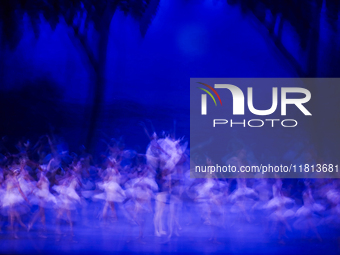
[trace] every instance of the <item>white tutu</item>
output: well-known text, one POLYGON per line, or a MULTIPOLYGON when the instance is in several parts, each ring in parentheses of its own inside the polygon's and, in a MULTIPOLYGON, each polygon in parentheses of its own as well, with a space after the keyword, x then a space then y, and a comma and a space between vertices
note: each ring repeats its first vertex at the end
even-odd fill
POLYGON ((151 190, 154 191, 158 191, 158 186, 157 184, 153 179, 149 178, 144 178, 143 177, 142 182, 144 185, 148 185, 151 190))
POLYGON ((340 193, 337 191, 333 189, 332 189, 330 190, 326 193, 327 200, 328 199, 331 203, 335 204, 339 204, 340 202, 340 193))
POLYGON ((4 194, 2 200, 2 214, 6 216, 8 215, 8 211, 11 210, 15 211, 19 214, 24 214, 28 212, 29 208, 24 199, 20 193, 16 188, 12 188, 14 189, 7 190, 4 194))
POLYGON ((246 197, 250 198, 251 197, 257 197, 257 193, 252 189, 247 187, 240 187, 242 188, 238 188, 233 192, 229 195, 228 200, 232 202, 240 198, 246 197))
POLYGON ((98 200, 106 200, 106 196, 105 192, 100 193, 95 195, 93 195, 93 199, 98 200))
POLYGON ((304 206, 301 207, 297 210, 295 215, 296 217, 300 217, 305 218, 303 217, 308 217, 312 216, 313 210, 312 212, 311 208, 304 206))
POLYGON ((29 196, 29 199, 32 204, 35 204, 41 206, 45 208, 50 208, 54 206, 57 202, 55 196, 50 193, 49 188, 49 183, 48 179, 44 176, 41 176, 41 178, 37 184, 39 187, 34 188, 31 196, 29 196))
POLYGON ((57 185, 52 187, 56 192, 60 193, 59 194, 56 199, 57 203, 56 205, 58 208, 71 210, 75 210, 77 205, 80 203, 80 198, 76 192, 73 188, 67 187, 62 185, 58 186, 57 185))
POLYGON ((18 178, 18 182, 19 184, 21 189, 26 196, 28 196, 32 193, 36 183, 33 181, 28 181, 22 177, 20 177, 18 178))
POLYGON ((8 192, 7 190, 3 198, 3 202, 2 206, 5 208, 6 207, 16 206, 17 205, 25 202, 24 198, 22 196, 19 192, 20 191, 14 190, 9 190, 8 192))
POLYGON ((274 197, 274 198, 270 200, 269 201, 264 207, 266 209, 273 210, 283 205, 294 204, 294 200, 290 198, 283 196, 274 197))
POLYGON ((133 197, 138 200, 145 200, 147 201, 151 199, 152 198, 152 194, 151 190, 138 186, 133 189, 133 197))
POLYGON ((99 199, 108 201, 113 202, 122 202, 125 200, 126 196, 124 191, 120 186, 119 184, 114 181, 110 181, 102 184, 99 184, 97 185, 106 191, 104 192, 93 196, 94 199, 99 199))
POLYGON ((315 203, 310 189, 307 189, 307 191, 303 193, 303 197, 304 205, 298 209, 295 215, 297 218, 293 225, 295 229, 306 230, 311 228, 311 227, 319 225, 321 222, 321 218, 314 212, 321 212, 326 209, 321 205, 316 203, 315 203))
POLYGON ((313 216, 313 213, 316 212, 321 212, 325 210, 325 206, 324 208, 322 205, 315 203, 310 206, 303 206, 299 208, 296 212, 295 216, 304 218, 313 216))
POLYGON ((276 222, 288 220, 294 218, 295 214, 295 212, 293 210, 289 209, 288 210, 284 209, 282 210, 277 210, 274 212, 270 214, 269 219, 272 221, 278 221, 276 222))
POLYGON ((48 189, 42 189, 36 188, 33 192, 33 194, 29 199, 32 204, 35 204, 41 206, 45 208, 50 208, 57 204, 57 201, 55 196, 50 193, 48 189))

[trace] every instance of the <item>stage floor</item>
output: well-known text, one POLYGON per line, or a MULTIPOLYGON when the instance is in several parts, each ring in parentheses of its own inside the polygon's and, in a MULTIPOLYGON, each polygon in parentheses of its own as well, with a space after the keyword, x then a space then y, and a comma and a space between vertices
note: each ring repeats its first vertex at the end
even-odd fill
MULTIPOLYGON (((251 221, 249 222, 237 214, 228 213, 224 226, 212 227, 203 223, 196 206, 192 204, 184 206, 182 212, 179 216, 179 221, 182 228, 178 236, 168 237, 155 237, 153 227, 153 214, 144 214, 145 224, 144 238, 138 239, 138 225, 129 224, 124 216, 120 206, 117 206, 117 222, 110 218, 105 222, 100 218, 102 204, 92 202, 83 210, 73 211, 74 226, 73 237, 66 221, 61 222, 61 234, 57 234, 55 230, 55 213, 52 209, 46 213, 47 226, 44 234, 41 230, 41 223, 37 222, 29 232, 22 227, 18 227, 18 239, 14 238, 9 231, 6 219, 2 217, 3 223, 2 231, 0 235, 0 254, 55 254, 60 253, 71 254, 103 254, 107 253, 124 254, 165 254, 169 253, 188 254, 210 254, 214 253, 229 254, 340 254, 339 230, 331 226, 323 225, 317 228, 323 240, 318 240, 312 231, 305 233, 296 230, 288 231, 283 239, 278 240, 278 230, 272 227, 268 227, 260 212, 251 214, 251 221), (216 240, 210 240, 213 229, 216 234, 216 240)), ((31 215, 22 216, 24 223, 28 222, 31 215)), ((164 215, 168 213, 166 208, 164 215)), ((166 226, 166 217, 164 221, 166 226)))

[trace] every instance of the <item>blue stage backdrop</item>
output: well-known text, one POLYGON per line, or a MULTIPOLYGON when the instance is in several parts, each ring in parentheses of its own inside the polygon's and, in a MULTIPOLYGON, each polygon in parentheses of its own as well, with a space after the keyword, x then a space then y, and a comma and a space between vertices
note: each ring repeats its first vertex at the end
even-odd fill
MULTIPOLYGON (((97 0, 2 0, 0 4, 0 154, 1 175, 0 182, 0 239, 1 253, 112 253, 164 253, 297 254, 339 254, 339 232, 340 198, 339 182, 332 180, 266 180, 216 179, 214 185, 208 180, 194 180, 183 176, 195 159, 190 157, 190 78, 298 78, 339 77, 340 64, 339 1, 333 0, 97 0), (37 185, 39 178, 48 182, 48 195, 61 198, 63 181, 65 177, 70 183, 80 164, 86 170, 77 189, 66 191, 78 199, 74 210, 46 208, 46 218, 38 202, 27 202, 35 191, 15 191, 22 201, 29 204, 22 212, 13 205, 6 209, 8 183, 16 183, 16 174, 27 166, 28 175, 24 179, 37 185), (164 184, 157 183, 154 191, 150 182, 132 192, 129 181, 149 175, 174 185, 165 176, 178 177, 176 196, 162 196, 164 184), (113 177, 111 168, 120 172, 122 182, 111 188, 124 192, 124 199, 107 200, 97 195, 113 177), (55 164, 59 172, 41 177, 41 172, 48 171, 55 164), (62 238, 70 222, 74 238, 62 238), (142 228, 146 237, 139 243, 134 242, 134 235, 138 236, 142 228), (275 193, 286 197, 284 206, 275 200, 275 193), (299 210, 308 201, 316 207, 312 210, 299 210), (275 214, 263 213, 262 208, 271 209, 275 201, 275 214), (115 223, 104 221, 107 210, 115 223), (171 172, 170 166, 181 168, 181 174, 171 172), (137 191, 147 197, 130 199, 137 191), (152 174, 143 174, 144 165, 152 169, 152 174), (132 174, 126 170, 130 167, 137 171, 132 174), (27 192, 26 201, 19 194, 27 192), (150 163, 155 156, 159 161, 150 163), (286 216, 292 211, 294 218, 286 216), (163 140, 155 145, 158 138, 163 140)), ((256 158, 256 162, 307 162, 339 164, 340 154, 340 100, 340 86, 333 86, 326 90, 320 85, 305 85, 312 95, 308 108, 314 115, 294 131, 278 129, 268 137, 264 131, 230 129, 224 151, 215 158, 203 153, 201 160, 210 164, 212 160, 227 160, 236 157, 245 164, 256 158)), ((261 99, 255 102, 258 108, 271 106, 271 90, 257 90, 253 92, 261 99)))

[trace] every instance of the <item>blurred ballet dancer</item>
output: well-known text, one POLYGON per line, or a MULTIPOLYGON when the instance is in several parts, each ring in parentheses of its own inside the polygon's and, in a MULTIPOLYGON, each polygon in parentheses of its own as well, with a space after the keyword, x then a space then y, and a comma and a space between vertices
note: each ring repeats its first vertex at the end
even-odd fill
POLYGON ((224 228, 225 226, 225 213, 224 206, 226 190, 228 186, 228 185, 221 181, 217 179, 213 179, 214 184, 211 188, 209 192, 209 204, 211 215, 210 219, 211 236, 209 240, 213 242, 213 243, 220 244, 217 239, 218 234, 218 229, 220 228, 224 228))
POLYGON ((168 235, 169 240, 171 238, 173 233, 177 236, 179 236, 179 231, 182 229, 179 222, 179 215, 182 203, 181 197, 184 190, 183 184, 184 180, 180 162, 179 165, 176 166, 173 173, 171 175, 171 187, 169 191, 169 202, 170 200, 169 206, 168 227, 169 232, 168 235))
POLYGON ((293 223, 294 228, 299 229, 303 231, 303 235, 306 236, 306 235, 310 229, 315 234, 319 241, 323 241, 320 235, 317 230, 317 225, 321 222, 320 217, 319 217, 314 213, 320 213, 324 211, 326 209, 321 204, 315 203, 314 199, 312 195, 312 190, 308 181, 305 181, 306 190, 303 193, 303 206, 298 209, 295 214, 297 218, 297 220, 293 223))
POLYGON ((159 191, 156 195, 155 202, 155 210, 154 221, 155 235, 159 237, 162 235, 166 235, 166 232, 164 231, 163 220, 162 222, 163 214, 169 193, 170 183, 171 181, 170 176, 167 170, 159 170, 158 174, 156 176, 156 181, 158 185, 159 191))
POLYGON ((52 187, 55 191, 60 194, 56 197, 57 201, 56 207, 57 209, 57 213, 56 230, 57 234, 61 234, 60 227, 60 221, 63 215, 66 215, 67 220, 69 223, 71 236, 73 236, 73 222, 71 216, 71 211, 76 210, 77 205, 80 205, 81 201, 79 196, 76 191, 76 188, 81 184, 76 174, 69 170, 66 177, 60 181, 60 185, 56 185, 52 187))
MULTIPOLYGON (((0 212, 2 211, 3 198, 5 193, 4 185, 3 170, 3 169, 0 165, 0 212)), ((0 233, 2 232, 3 218, 2 214, 0 213, 0 233)))
POLYGON ((224 211, 223 207, 224 193, 225 189, 223 188, 224 184, 213 177, 205 178, 202 183, 198 184, 196 187, 196 192, 197 196, 194 201, 199 205, 200 213, 205 225, 209 226, 211 231, 211 235, 209 240, 215 243, 219 243, 217 240, 217 231, 219 227, 224 227, 224 211))
POLYGON ((282 182, 278 177, 272 187, 273 193, 273 198, 263 207, 270 212, 268 224, 272 224, 272 235, 278 231, 278 239, 280 243, 284 243, 283 237, 286 237, 286 229, 291 230, 291 228, 287 221, 289 219, 294 218, 294 211, 285 207, 288 205, 294 205, 294 200, 283 195, 281 190, 282 188, 282 182))
POLYGON ((108 168, 107 171, 104 181, 102 182, 97 183, 97 185, 100 189, 104 190, 104 192, 93 196, 94 199, 100 199, 105 201, 105 203, 103 209, 102 216, 105 222, 107 221, 107 211, 109 207, 113 215, 114 220, 117 220, 117 217, 114 203, 120 203, 124 201, 126 196, 124 191, 119 184, 119 175, 118 171, 114 168, 108 168))
POLYGON ((27 204, 30 205, 29 201, 22 190, 16 176, 20 175, 19 174, 19 169, 14 169, 13 171, 9 171, 6 177, 5 183, 6 189, 2 202, 3 214, 8 216, 10 224, 10 229, 14 238, 18 238, 17 233, 16 235, 17 229, 14 225, 15 219, 20 225, 26 229, 26 227, 19 216, 29 211, 27 204))
POLYGON ((171 186, 172 182, 171 176, 177 164, 181 160, 182 156, 186 149, 186 144, 180 146, 180 140, 174 140, 168 137, 159 139, 155 142, 161 147, 161 150, 157 149, 157 147, 150 142, 150 145, 147 150, 147 156, 148 164, 154 167, 157 173, 156 176, 156 181, 159 187, 159 191, 156 196, 155 203, 155 215, 154 219, 155 235, 157 236, 166 235, 166 232, 164 231, 162 219, 165 206, 171 192, 172 188, 171 186))
MULTIPOLYGON (((44 232, 46 231, 45 216, 45 208, 51 208, 55 205, 57 204, 56 198, 50 193, 49 189, 50 183, 46 176, 46 172, 40 172, 40 177, 33 192, 33 198, 31 199, 31 203, 34 204, 38 205, 39 207, 38 211, 33 215, 33 217, 28 225, 28 232, 36 221, 36 220, 40 218, 41 222, 43 225, 42 231, 44 232)), ((40 237, 46 238, 45 234, 44 236, 41 232, 40 237)))
POLYGON ((154 180, 149 174, 148 167, 146 166, 138 173, 138 177, 133 179, 126 184, 127 189, 126 192, 130 198, 130 203, 126 203, 126 208, 130 207, 132 209, 128 209, 133 220, 137 224, 139 228, 139 234, 137 239, 142 240, 144 233, 144 229, 145 219, 148 214, 152 214, 153 212, 152 208, 151 201, 154 197, 154 192, 158 192, 158 187, 156 182, 154 180))
POLYGON ((35 188, 36 183, 34 179, 31 176, 26 169, 26 160, 25 158, 21 158, 20 161, 20 170, 18 176, 17 174, 17 179, 23 192, 27 198, 29 198, 35 188))
POLYGON ((238 178, 237 180, 236 178, 237 184, 237 188, 229 195, 228 200, 229 201, 233 204, 230 210, 233 213, 237 213, 239 217, 240 216, 243 215, 243 216, 248 222, 252 222, 251 221, 250 217, 247 210, 251 208, 251 203, 255 203, 254 199, 258 197, 257 193, 246 185, 246 179, 242 178, 238 178))

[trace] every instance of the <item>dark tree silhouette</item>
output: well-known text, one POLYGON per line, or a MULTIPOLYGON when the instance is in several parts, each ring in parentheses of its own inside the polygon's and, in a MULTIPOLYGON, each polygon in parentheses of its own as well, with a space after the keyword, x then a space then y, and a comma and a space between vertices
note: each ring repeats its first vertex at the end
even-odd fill
MULTIPOLYGON (((269 34, 274 41, 276 46, 291 63, 295 68, 299 76, 304 77, 317 77, 320 64, 319 58, 320 52, 319 40, 320 36, 320 21, 323 3, 325 3, 326 8, 327 20, 331 27, 334 35, 333 40, 335 41, 337 37, 337 23, 339 12, 340 0, 241 0, 227 0, 227 3, 234 5, 239 4, 244 13, 252 12, 268 29, 269 34), (282 40, 283 25, 284 21, 289 22, 294 29, 299 37, 300 48, 306 51, 307 57, 303 67, 283 45, 282 40), (271 21, 266 20, 266 12, 271 13, 272 17, 271 21), (278 31, 274 32, 274 26, 278 26, 278 31)), ((324 151, 328 151, 330 147, 336 148, 339 143, 333 132, 326 132, 330 130, 339 130, 339 116, 332 116, 333 120, 320 121, 325 118, 323 113, 332 107, 326 104, 320 104, 321 101, 330 96, 328 93, 323 92, 322 96, 318 88, 319 84, 310 82, 306 86, 310 91, 315 99, 311 101, 310 108, 314 118, 310 119, 308 124, 312 140, 321 156, 325 154, 324 151), (325 139, 336 141, 332 144, 330 143, 326 146, 325 139)), ((338 65, 340 57, 336 48, 333 48, 334 56, 331 55, 327 56, 329 63, 325 63, 329 68, 331 77, 339 77, 338 65)), ((335 157, 334 158, 338 157, 337 149, 330 149, 335 157)), ((332 106, 336 109, 340 107, 339 101, 332 106)), ((339 92, 339 88, 335 87, 333 93, 339 92)))
POLYGON ((88 147, 91 147, 98 117, 101 107, 105 83, 105 72, 107 48, 110 23, 117 9, 121 9, 126 15, 130 15, 139 22, 140 31, 142 36, 145 35, 154 15, 156 14, 160 0, 60 0, 5 0, 0 2, 0 21, 2 26, 3 40, 3 46, 14 50, 21 38, 23 14, 27 14, 32 24, 35 35, 39 38, 39 24, 41 21, 41 14, 50 25, 52 29, 56 28, 57 24, 61 23, 66 24, 69 28, 69 37, 76 47, 90 68, 89 72, 92 74, 93 86, 93 103, 89 119, 89 129, 86 143, 88 147), (93 23, 98 37, 95 49, 90 45, 91 39, 89 33, 89 23, 93 23))
MULTIPOLYGON (((276 45, 283 53, 288 60, 290 60, 300 76, 309 77, 313 77, 317 76, 318 50, 320 23, 320 17, 323 0, 257 0, 226 0, 230 4, 235 4, 239 3, 243 12, 251 11, 262 22, 266 25, 270 34, 274 40, 276 45), (299 63, 294 58, 284 47, 281 42, 281 39, 284 21, 288 21, 295 30, 299 37, 301 49, 306 50, 308 55, 305 68, 301 67, 299 63), (265 19, 267 10, 272 14, 272 20, 268 22, 265 19), (274 34, 274 29, 275 25, 278 25, 278 29, 277 34, 274 34)), ((330 24, 333 24, 337 20, 340 2, 337 0, 326 0, 326 6, 330 24)), ((335 31, 337 26, 333 25, 335 31)))

